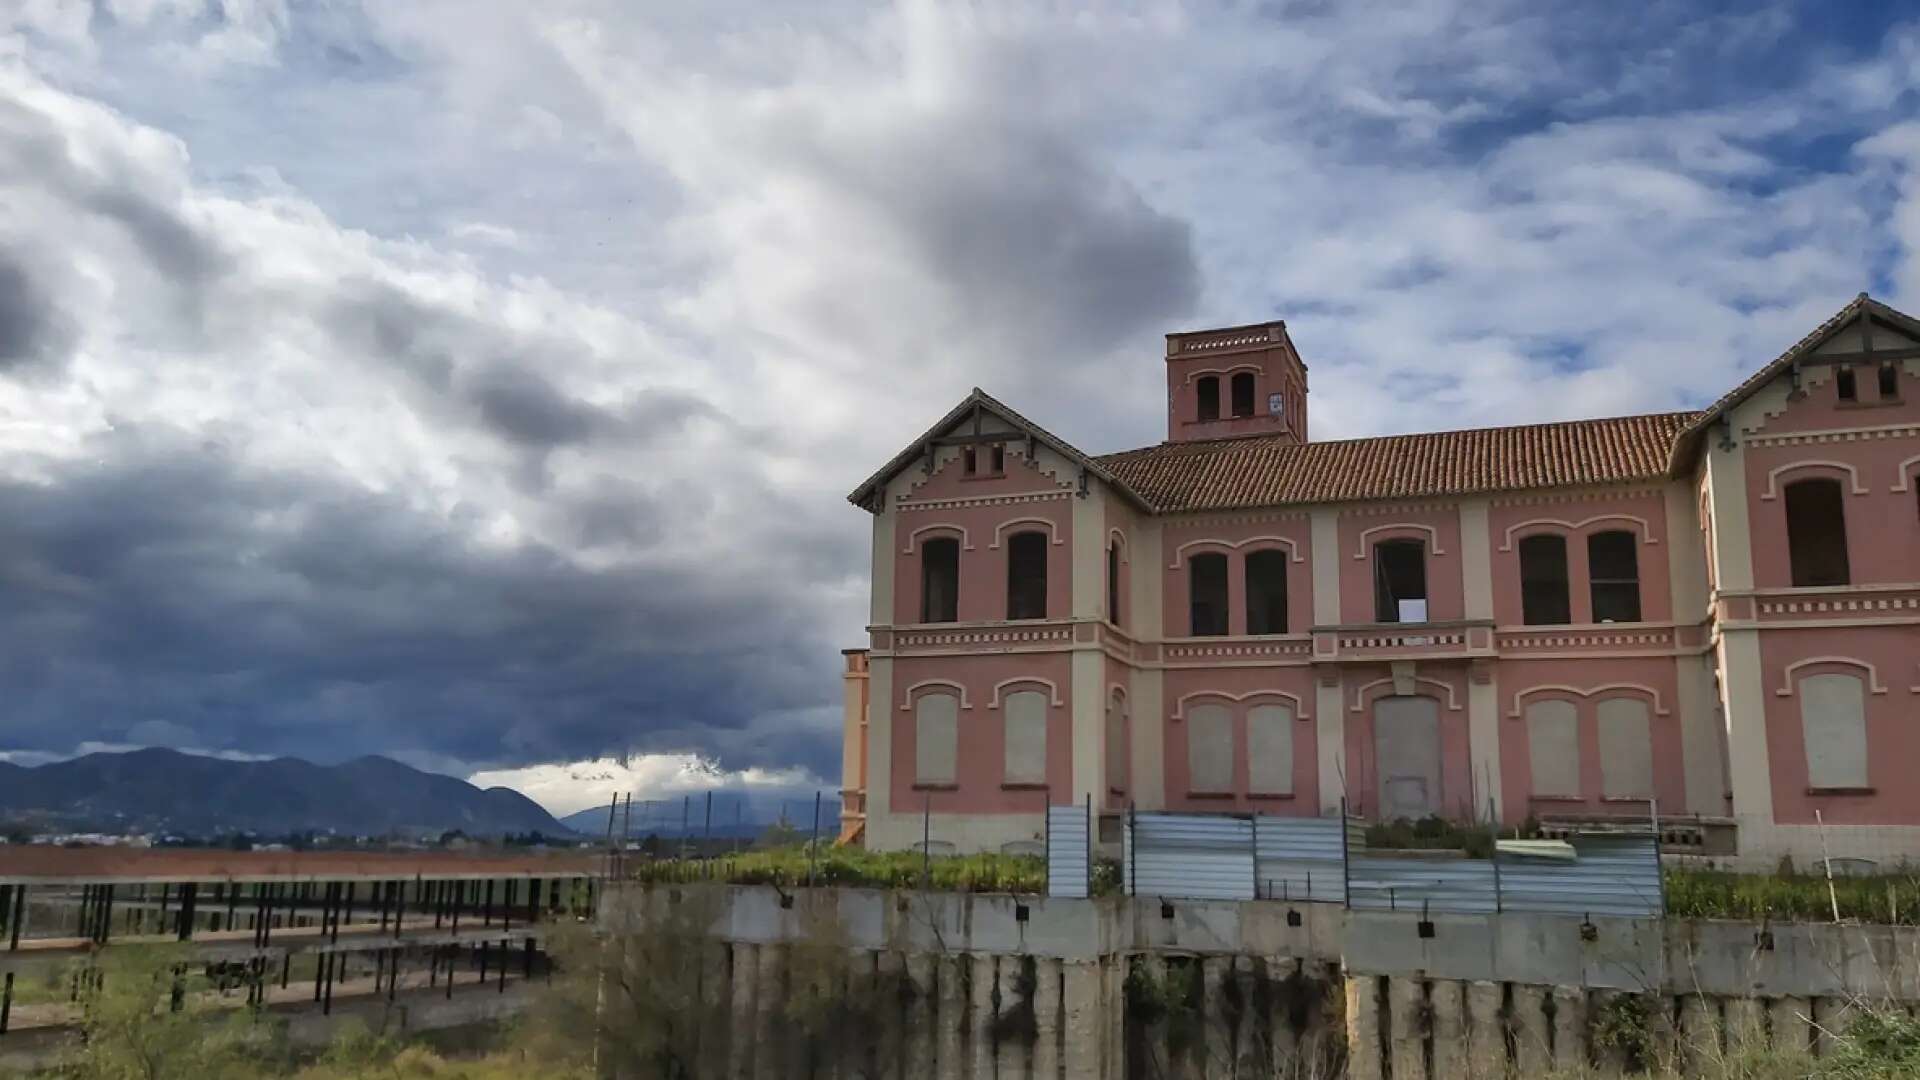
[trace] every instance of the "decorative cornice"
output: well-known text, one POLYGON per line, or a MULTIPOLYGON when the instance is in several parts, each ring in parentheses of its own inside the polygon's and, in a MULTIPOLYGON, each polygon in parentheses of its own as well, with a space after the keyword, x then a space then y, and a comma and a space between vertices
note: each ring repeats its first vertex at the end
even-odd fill
POLYGON ((958 497, 921 501, 902 495, 896 498, 895 508, 905 512, 992 506, 1014 505, 1067 500, 1073 498, 1073 492, 1061 489, 1051 491, 979 496, 958 497))
POLYGON ((1920 422, 1848 429, 1829 429, 1771 434, 1755 434, 1748 437, 1747 446, 1761 448, 1834 443, 1861 442, 1920 437, 1920 422))

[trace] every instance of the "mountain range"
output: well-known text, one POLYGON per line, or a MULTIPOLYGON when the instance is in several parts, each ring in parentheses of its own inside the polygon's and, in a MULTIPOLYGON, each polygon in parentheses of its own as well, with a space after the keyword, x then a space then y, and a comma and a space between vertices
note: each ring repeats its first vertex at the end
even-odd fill
POLYGON ((423 772, 387 758, 369 756, 326 767, 290 757, 259 761, 233 761, 156 748, 120 753, 98 753, 30 768, 0 761, 0 818, 71 831, 174 833, 204 836, 248 831, 265 835, 310 831, 344 835, 437 834, 457 829, 475 837, 535 832, 565 838, 569 831, 536 803, 508 787, 481 789, 459 778, 423 772))

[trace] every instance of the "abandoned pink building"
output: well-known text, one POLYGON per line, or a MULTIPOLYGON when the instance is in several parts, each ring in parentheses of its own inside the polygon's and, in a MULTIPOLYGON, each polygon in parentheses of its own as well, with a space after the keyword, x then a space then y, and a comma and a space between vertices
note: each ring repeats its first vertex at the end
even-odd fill
POLYGON ((929 809, 934 839, 959 850, 1030 849, 1042 838, 1044 805, 1095 803, 1107 837, 1124 808, 1308 815, 1337 813, 1343 799, 1362 816, 1571 820, 1660 814, 1745 859, 1844 857, 1886 863, 1920 852, 1920 322, 1862 295, 1704 411, 1322 442, 1309 441, 1308 371, 1281 321, 1166 337, 1167 440, 1141 449, 1090 457, 977 389, 850 495, 873 520, 871 649, 848 654, 844 830, 878 850, 918 845, 929 809))

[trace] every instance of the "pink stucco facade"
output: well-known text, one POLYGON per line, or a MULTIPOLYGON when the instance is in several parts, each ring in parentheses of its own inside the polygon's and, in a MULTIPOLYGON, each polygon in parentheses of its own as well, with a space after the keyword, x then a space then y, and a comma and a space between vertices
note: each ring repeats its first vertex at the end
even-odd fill
MULTIPOLYGON (((1309 816, 1348 810, 1372 817, 1411 807, 1454 818, 1581 819, 1660 816, 1734 832, 1742 858, 1805 854, 1817 819, 1840 854, 1880 861, 1920 852, 1920 788, 1904 776, 1920 755, 1920 325, 1863 299, 1659 448, 1672 459, 1629 478, 1226 505, 1213 488, 1191 494, 1192 510, 1150 499, 1025 419, 978 393, 855 495, 875 521, 870 703, 848 712, 865 774, 850 788, 863 815, 853 830, 875 847, 910 847, 930 821, 954 848, 1014 847, 1036 840, 1044 804, 1309 816), (1413 542, 1428 604, 1424 623, 1381 623, 1381 544, 1413 542), (1010 620, 1008 539, 1023 532, 1045 537, 1045 617, 1010 620), (925 543, 947 537, 959 544, 956 619, 927 623, 925 543), (1224 559, 1226 612, 1219 628, 1194 623, 1195 557, 1224 559), (1810 479, 1836 483, 1841 536, 1805 521, 1810 479), (1253 596, 1248 560, 1264 552, 1263 573, 1285 567, 1280 620, 1270 580, 1253 596), (1522 545, 1545 534, 1530 550, 1564 551, 1564 566, 1524 570, 1522 545), (947 739, 954 725, 952 760, 920 753, 922 739, 947 739), (1628 595, 1638 618, 1601 618, 1628 595), (1021 761, 1044 745, 1044 770, 1021 761)), ((1168 338, 1168 441, 1210 451, 1241 438, 1305 441, 1306 369, 1280 323, 1168 338), (1254 376, 1255 413, 1234 416, 1233 376, 1254 376), (1201 418, 1197 382, 1214 377, 1221 416, 1201 418)))

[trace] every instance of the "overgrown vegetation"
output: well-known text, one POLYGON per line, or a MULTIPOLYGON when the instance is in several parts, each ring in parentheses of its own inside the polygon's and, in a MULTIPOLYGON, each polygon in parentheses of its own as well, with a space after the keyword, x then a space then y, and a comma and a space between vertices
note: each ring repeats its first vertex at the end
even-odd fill
POLYGON ((1920 925, 1920 873, 1910 872, 1865 876, 1835 876, 1830 895, 1826 876, 1816 873, 1797 873, 1786 867, 1772 874, 1747 874, 1692 868, 1668 868, 1665 873, 1668 914, 1675 917, 1831 922, 1836 898, 1841 919, 1880 924, 1920 925))
POLYGON ((1366 828, 1365 841, 1369 849, 1423 850, 1445 850, 1460 851, 1468 858, 1491 859, 1494 849, 1494 836, 1488 825, 1472 823, 1462 824, 1434 814, 1418 820, 1402 819, 1371 824, 1366 828))
MULTIPOLYGON (((804 845, 751 851, 720 858, 690 860, 664 859, 639 861, 629 867, 630 877, 648 883, 683 883, 713 881, 735 884, 776 885, 784 889, 814 885, 898 889, 928 888, 942 892, 1041 894, 1048 888, 1045 860, 1038 856, 989 853, 924 857, 915 851, 872 852, 857 848, 822 846, 812 859, 804 845)), ((1094 867, 1093 888, 1096 895, 1119 894, 1122 879, 1117 862, 1102 859, 1094 867)))

